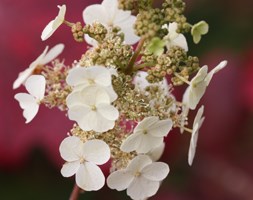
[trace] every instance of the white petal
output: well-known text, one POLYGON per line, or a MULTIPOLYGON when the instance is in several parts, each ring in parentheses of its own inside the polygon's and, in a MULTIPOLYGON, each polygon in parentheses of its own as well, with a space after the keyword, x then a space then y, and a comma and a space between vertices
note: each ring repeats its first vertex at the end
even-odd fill
POLYGON ((127 24, 128 24, 128 26, 132 29, 133 29, 133 25, 135 21, 136 17, 132 15, 131 16, 131 11, 125 11, 118 9, 118 5, 116 8, 117 8, 116 13, 114 17, 113 24, 114 22, 114 25, 121 27, 121 28, 127 24))
POLYGON ((136 20, 136 17, 134 16, 130 16, 125 20, 120 22, 114 23, 118 26, 119 26, 124 34, 125 38, 124 37, 126 44, 132 45, 133 44, 134 44, 139 41, 140 38, 135 34, 135 31, 133 27, 136 20))
POLYGON ((44 50, 40 55, 40 56, 36 58, 37 59, 33 61, 29 66, 30 69, 35 70, 38 65, 42 65, 43 61, 44 58, 47 53, 49 47, 47 45, 44 50))
POLYGON ((117 191, 121 191, 127 189, 133 180, 134 178, 134 176, 125 170, 119 170, 110 174, 107 179, 107 183, 108 187, 112 189, 116 189, 117 191))
POLYGON ((185 91, 183 95, 182 102, 182 103, 186 105, 187 109, 189 106, 188 107, 189 102, 189 98, 190 86, 188 86, 185 91))
POLYGON ((167 136, 167 135, 171 129, 173 125, 173 123, 171 119, 168 119, 164 120, 160 120, 154 124, 147 130, 148 134, 150 134, 155 137, 162 137, 167 136))
POLYGON ((78 161, 75 161, 71 162, 66 162, 63 166, 61 170, 61 172, 62 176, 67 177, 73 176, 78 170, 80 166, 80 162, 78 161))
POLYGON ((82 130, 86 131, 90 131, 92 129, 88 122, 89 117, 90 113, 91 112, 89 108, 85 106, 72 106, 68 111, 68 116, 70 120, 72 120, 76 121, 82 130))
POLYGON ((19 73, 18 78, 14 81, 13 85, 13 89, 16 89, 22 85, 33 72, 34 69, 28 68, 26 69, 22 72, 19 73))
POLYGON ((60 27, 64 20, 65 19, 57 18, 54 20, 53 27, 54 31, 52 32, 54 32, 60 27))
POLYGON ((186 52, 188 51, 188 47, 186 39, 184 35, 182 34, 177 34, 179 35, 175 38, 173 40, 171 43, 172 46, 178 46, 185 50, 186 52))
POLYGON ((147 134, 142 134, 141 137, 141 141, 139 145, 136 150, 137 153, 147 153, 154 148, 158 147, 159 146, 163 143, 163 137, 154 137, 150 136, 147 134))
POLYGON ((53 27, 54 21, 53 19, 52 22, 51 20, 43 30, 41 36, 42 41, 44 41, 50 37, 55 31, 53 27))
POLYGON ((202 105, 199 109, 196 115, 194 120, 193 125, 194 126, 197 124, 201 125, 200 124, 201 120, 204 110, 204 106, 202 105))
POLYGON ((227 65, 227 61, 225 60, 221 62, 220 61, 219 65, 218 65, 213 69, 209 72, 205 79, 206 85, 208 86, 214 74, 221 70, 222 69, 227 65))
POLYGON ((35 117, 38 112, 39 108, 39 104, 38 106, 36 99, 32 96, 28 94, 24 93, 19 93, 14 96, 15 99, 19 101, 20 106, 23 110, 23 115, 26 120, 26 123, 28 123, 35 117))
POLYGON ((198 137, 198 131, 199 127, 198 124, 196 124, 193 129, 192 136, 191 135, 190 145, 188 153, 188 164, 191 166, 193 162, 193 160, 195 156, 197 143, 198 137))
POLYGON ((135 127, 134 132, 135 133, 139 132, 143 133, 143 131, 145 131, 149 129, 149 127, 151 127, 160 119, 156 116, 150 116, 152 117, 148 117, 144 118, 141 122, 137 123, 139 124, 135 127))
POLYGON ((105 87, 104 88, 109 96, 110 96, 110 100, 111 102, 115 101, 118 97, 117 93, 115 92, 112 86, 113 85, 109 85, 111 86, 105 87))
POLYGON ((169 95, 169 89, 167 80, 165 78, 161 81, 157 83, 149 83, 146 78, 148 75, 148 73, 143 71, 138 71, 134 77, 133 81, 133 85, 134 83, 136 89, 139 90, 146 92, 145 91, 146 87, 149 86, 157 86, 163 90, 166 95, 169 95))
POLYGON ((109 67, 107 68, 111 74, 112 75, 116 76, 117 78, 118 76, 118 74, 117 69, 116 69, 113 67, 109 67))
POLYGON ((66 138, 61 142, 59 149, 61 156, 63 159, 69 162, 71 162, 79 160, 82 155, 83 142, 77 137, 75 136, 70 136, 66 138))
POLYGON ((155 162, 143 168, 142 172, 141 170, 142 177, 143 175, 146 179, 154 181, 161 181, 166 178, 170 170, 168 165, 166 163, 160 162, 155 162))
POLYGON ((98 166, 94 164, 89 162, 85 162, 84 164, 80 165, 80 167, 76 174, 76 182, 79 187, 85 191, 96 191, 100 189, 104 186, 105 180, 105 178, 101 170, 98 166))
POLYGON ((164 142, 159 146, 150 150, 147 154, 154 162, 160 159, 164 151, 165 147, 165 143, 164 142))
POLYGON ((194 87, 190 87, 189 92, 189 97, 188 102, 189 100, 188 104, 189 108, 193 110, 195 109, 200 100, 203 96, 206 90, 206 85, 204 81, 199 83, 193 88, 194 87))
POLYGON ((109 17, 104 7, 100 5, 96 4, 86 7, 84 11, 83 12, 83 19, 86 25, 87 24, 91 24, 96 21, 102 23, 104 25, 106 25, 109 20, 108 17, 109 17))
POLYGON ((100 5, 105 9, 108 16, 108 20, 110 21, 107 21, 107 23, 111 21, 113 22, 118 16, 118 11, 121 11, 118 8, 118 1, 116 0, 103 0, 102 4, 100 5))
POLYGON ((133 82, 133 83, 138 90, 145 91, 146 87, 152 85, 147 81, 146 77, 148 76, 148 73, 143 71, 138 71, 134 77, 133 82))
POLYGON ((201 127, 204 120, 204 117, 202 117, 203 112, 204 108, 204 106, 201 106, 201 107, 198 111, 194 121, 192 134, 191 136, 190 145, 188 153, 188 162, 191 167, 193 160, 195 156, 197 143, 198 138, 199 130, 201 127))
POLYGON ((101 86, 106 86, 104 87, 111 85, 111 75, 110 71, 106 68, 102 66, 92 66, 94 67, 90 67, 86 69, 89 70, 90 77, 94 78, 95 83, 101 86))
POLYGON ((31 74, 32 76, 33 71, 35 70, 37 66, 41 64, 42 61, 48 50, 48 46, 46 46, 46 47, 40 56, 35 59, 29 66, 29 68, 25 69, 23 72, 19 73, 19 75, 17 79, 16 80, 13 85, 13 89, 15 89, 19 87, 20 87, 21 84, 25 84, 24 83, 31 74))
POLYGON ((90 45, 94 47, 97 47, 98 46, 98 42, 94 39, 92 38, 87 34, 85 34, 84 38, 86 42, 90 45))
POLYGON ((133 159, 131 161, 127 167, 127 171, 131 172, 134 176, 136 173, 137 172, 141 172, 142 169, 153 162, 152 161, 149 157, 150 156, 144 155, 139 155, 137 156, 133 159))
POLYGON ((142 177, 138 177, 140 178, 135 178, 134 180, 128 188, 127 191, 127 195, 128 195, 134 200, 142 200, 152 196, 155 195, 158 190, 160 185, 159 182, 151 181, 144 178, 142 177))
POLYGON ((31 75, 27 80, 25 84, 25 86, 28 92, 37 99, 40 100, 42 100, 44 98, 46 82, 45 77, 41 75, 31 75))
POLYGON ((172 22, 174 23, 169 23, 168 30, 170 34, 172 32, 173 33, 177 31, 178 25, 176 22, 172 22))
POLYGON ((97 106, 97 111, 105 118, 109 120, 113 120, 111 121, 118 119, 119 115, 119 111, 113 106, 108 104, 101 104, 97 106))
POLYGON ((194 110, 202 97, 204 95, 207 86, 204 80, 207 75, 207 70, 208 70, 207 66, 203 66, 198 72, 197 74, 191 81, 189 88, 187 88, 186 92, 185 92, 183 100, 190 109, 194 110))
POLYGON ((60 54, 61 54, 64 48, 64 44, 59 44, 55 45, 53 48, 52 47, 42 60, 40 64, 42 64, 43 65, 48 63, 53 60, 60 54))
POLYGON ((111 75, 110 71, 106 68, 101 66, 94 66, 86 68, 87 67, 78 67, 78 66, 70 70, 69 75, 68 75, 66 80, 69 85, 74 86, 74 87, 79 86, 79 90, 80 88, 84 88, 88 86, 99 86, 106 87, 111 86, 111 75))
POLYGON ((201 82, 203 82, 207 75, 208 67, 206 65, 204 66, 203 67, 199 69, 198 73, 196 74, 194 78, 192 78, 190 86, 191 84, 191 87, 197 87, 195 86, 201 82))
POLYGON ((70 108, 68 112, 69 119, 77 121, 78 124, 82 130, 87 131, 93 130, 97 132, 105 132, 113 128, 115 124, 115 121, 113 120, 109 120, 103 117, 102 115, 95 111, 93 111, 89 108, 84 106, 74 106, 70 108))
POLYGON ((85 143, 83 147, 83 154, 86 161, 92 162, 98 165, 101 165, 105 163, 109 160, 110 156, 110 149, 108 145, 103 141, 102 140, 94 139, 95 140, 90 140, 85 143))
POLYGON ((97 86, 91 86, 84 88, 81 92, 81 93, 83 101, 82 100, 83 104, 89 105, 91 106, 96 105, 96 106, 100 104, 110 104, 110 96, 109 96, 104 88, 97 86))
POLYGON ((140 134, 132 134, 126 138, 121 145, 120 149, 122 149, 120 150, 124 152, 128 152, 135 151, 137 149, 141 142, 141 138, 142 138, 140 134))
POLYGON ((71 86, 77 86, 82 84, 84 86, 82 87, 87 87, 89 85, 88 78, 86 74, 87 69, 83 67, 76 67, 70 70, 68 75, 66 79, 67 84, 71 86))
POLYGON ((190 109, 194 110, 196 107, 200 99, 198 95, 196 98, 196 95, 192 91, 190 86, 188 86, 184 93, 183 98, 183 102, 185 105, 188 111, 190 109))
POLYGON ((86 115, 90 118, 87 118, 87 122, 85 123, 88 123, 92 130, 93 130, 100 133, 105 132, 113 128, 115 124, 115 121, 113 120, 109 120, 105 118, 100 114, 97 112, 90 112, 89 115, 86 115))
POLYGON ((49 23, 44 29, 41 35, 41 38, 43 41, 49 38, 57 29, 63 22, 65 17, 66 10, 66 6, 64 5, 60 6, 58 6, 59 10, 57 17, 53 20, 49 22, 49 23))
POLYGON ((58 6, 60 5, 56 6, 59 8, 59 12, 57 17, 61 19, 62 20, 66 19, 65 18, 66 10, 66 5, 63 4, 62 6, 58 6))
POLYGON ((79 91, 74 91, 68 95, 66 99, 66 103, 69 108, 73 107, 74 106, 83 106, 83 102, 82 93, 79 91))

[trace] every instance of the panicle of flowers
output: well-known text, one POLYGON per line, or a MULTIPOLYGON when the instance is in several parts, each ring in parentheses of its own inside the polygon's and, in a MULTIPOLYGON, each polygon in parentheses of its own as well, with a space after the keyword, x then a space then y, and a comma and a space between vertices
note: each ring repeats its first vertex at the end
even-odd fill
POLYGON ((176 128, 191 135, 188 156, 188 164, 192 165, 196 150, 199 130, 203 123, 204 106, 200 105, 193 123, 188 118, 189 112, 196 109, 214 74, 226 67, 227 61, 223 61, 216 67, 209 71, 207 66, 200 67, 199 58, 188 54, 189 49, 185 34, 191 34, 195 44, 199 43, 202 36, 208 32, 208 24, 203 20, 191 26, 184 15, 185 3, 181 0, 165 0, 160 8, 154 8, 153 1, 139 0, 105 0, 100 4, 91 5, 83 9, 83 22, 70 22, 65 19, 66 5, 59 6, 59 12, 56 18, 47 25, 41 35, 42 40, 46 40, 63 24, 69 26, 73 35, 73 39, 78 42, 85 42, 91 46, 84 51, 80 59, 69 66, 65 65, 64 61, 57 58, 64 48, 64 44, 58 44, 48 52, 48 46, 44 51, 25 71, 21 73, 13 85, 14 89, 24 84, 28 93, 19 93, 14 96, 23 110, 23 114, 28 124, 38 113, 40 103, 50 108, 57 107, 73 122, 73 127, 60 145, 59 149, 61 157, 66 161, 61 170, 61 174, 65 177, 75 176, 75 181, 78 187, 85 191, 96 191, 102 188, 106 182, 110 189, 126 190, 128 195, 135 200, 146 199, 156 194, 162 182, 169 173, 169 167, 167 163, 158 161, 162 155, 166 145, 164 138, 170 136, 169 132, 176 128), (111 158, 110 175, 106 178, 98 165, 104 165, 111 158), (178 100, 174 94, 176 86, 187 85, 185 92, 178 100))

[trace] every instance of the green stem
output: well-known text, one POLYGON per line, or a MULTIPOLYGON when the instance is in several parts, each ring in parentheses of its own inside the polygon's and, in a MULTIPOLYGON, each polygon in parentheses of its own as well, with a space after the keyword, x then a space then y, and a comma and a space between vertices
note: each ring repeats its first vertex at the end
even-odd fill
POLYGON ((133 67, 133 71, 137 71, 144 68, 144 67, 148 66, 152 66, 155 64, 151 62, 149 63, 143 63, 138 65, 134 65, 133 67))
POLYGON ((142 38, 141 38, 137 46, 134 54, 131 59, 125 72, 127 73, 125 74, 130 74, 132 73, 134 64, 138 57, 144 44, 144 41, 146 41, 142 38))

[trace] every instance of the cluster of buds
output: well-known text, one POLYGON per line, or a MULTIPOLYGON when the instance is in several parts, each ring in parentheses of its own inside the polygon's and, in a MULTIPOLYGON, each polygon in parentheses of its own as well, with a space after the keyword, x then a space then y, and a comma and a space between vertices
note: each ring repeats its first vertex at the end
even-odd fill
POLYGON ((121 1, 113 0, 105 0, 100 4, 92 5, 85 8, 83 14, 84 25, 80 22, 72 23, 65 20, 66 6, 62 5, 56 18, 47 25, 41 35, 42 40, 46 40, 63 24, 70 26, 74 39, 78 42, 87 42, 91 46, 82 56, 79 61, 75 61, 71 66, 67 66, 56 57, 63 51, 64 45, 59 43, 49 51, 47 46, 43 52, 25 71, 21 72, 13 85, 14 90, 23 84, 29 93, 19 93, 14 96, 23 110, 23 115, 29 124, 38 112, 40 104, 45 104, 48 108, 57 107, 66 114, 73 123, 73 127, 59 147, 61 157, 66 161, 61 170, 61 174, 65 177, 75 176, 75 180, 78 187, 85 191, 96 191, 102 188, 106 181, 109 188, 120 191, 127 190, 127 194, 134 200, 144 200, 156 194, 162 181, 166 178, 169 172, 169 167, 167 163, 158 161, 162 155, 165 147, 164 139, 172 129, 178 128, 181 133, 187 132, 191 134, 190 146, 188 156, 188 162, 191 166, 195 155, 199 130, 204 120, 204 106, 198 105, 207 88, 214 74, 226 66, 227 62, 223 61, 209 72, 207 66, 200 67, 198 57, 188 55, 188 46, 184 33, 191 31, 194 43, 198 43, 203 35, 208 32, 208 26, 206 22, 202 21, 194 25, 190 25, 183 14, 185 3, 181 0, 165 0, 161 9, 152 7, 152 1, 136 0, 121 1), (177 85, 188 85, 181 99, 177 100, 173 93, 177 85), (111 158, 110 175, 106 178, 98 165, 106 163, 111 158), (194 110, 198 107, 193 124, 189 128, 188 115, 190 110, 194 110), (138 42, 135 51, 133 45, 138 42))

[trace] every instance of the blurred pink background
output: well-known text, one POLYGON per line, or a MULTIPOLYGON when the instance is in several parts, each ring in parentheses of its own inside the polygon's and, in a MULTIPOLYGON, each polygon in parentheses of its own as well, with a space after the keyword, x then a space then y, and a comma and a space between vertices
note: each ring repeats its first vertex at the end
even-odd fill
MULTIPOLYGON (((167 144, 165 153, 162 159, 170 165, 171 170, 169 175, 156 196, 150 199, 167 200, 253 200, 253 194, 253 97, 253 14, 252 10, 253 4, 251 0, 237 0, 232 2, 227 0, 214 1, 210 0, 188 0, 187 11, 186 15, 191 23, 195 23, 201 20, 206 20, 210 25, 209 35, 203 37, 199 45, 194 45, 188 36, 190 50, 189 54, 199 56, 201 65, 207 64, 211 68, 215 67, 221 60, 228 59, 228 66, 222 71, 216 74, 201 102, 205 105, 205 114, 206 119, 200 133, 196 157, 191 168, 187 163, 187 154, 190 137, 186 134, 182 135, 177 131, 173 131, 166 139, 167 144)), ((41 41, 40 36, 45 25, 57 15, 58 11, 57 5, 66 4, 67 8, 66 19, 73 22, 82 21, 82 10, 88 5, 102 2, 90 0, 61 1, 35 0, 0 0, 0 21, 1 25, 0 44, 0 66, 2 71, 0 81, 0 91, 2 95, 0 99, 0 199, 14 200, 51 199, 68 199, 74 180, 63 178, 60 173, 60 168, 63 162, 58 151, 59 145, 73 124, 57 109, 49 110, 43 107, 31 123, 26 124, 19 106, 13 97, 17 92, 26 91, 22 88, 12 91, 12 83, 17 77, 19 72, 25 69, 44 49, 46 45, 53 46, 58 43, 65 43, 65 49, 60 58, 65 59, 65 63, 71 64, 74 59, 78 60, 86 48, 85 44, 75 43, 67 26, 62 26, 51 38, 44 42, 41 41)), ((79 199, 99 199, 105 195, 111 199, 129 199, 124 192, 111 191, 105 186, 101 192, 91 192, 83 194, 79 199)))

